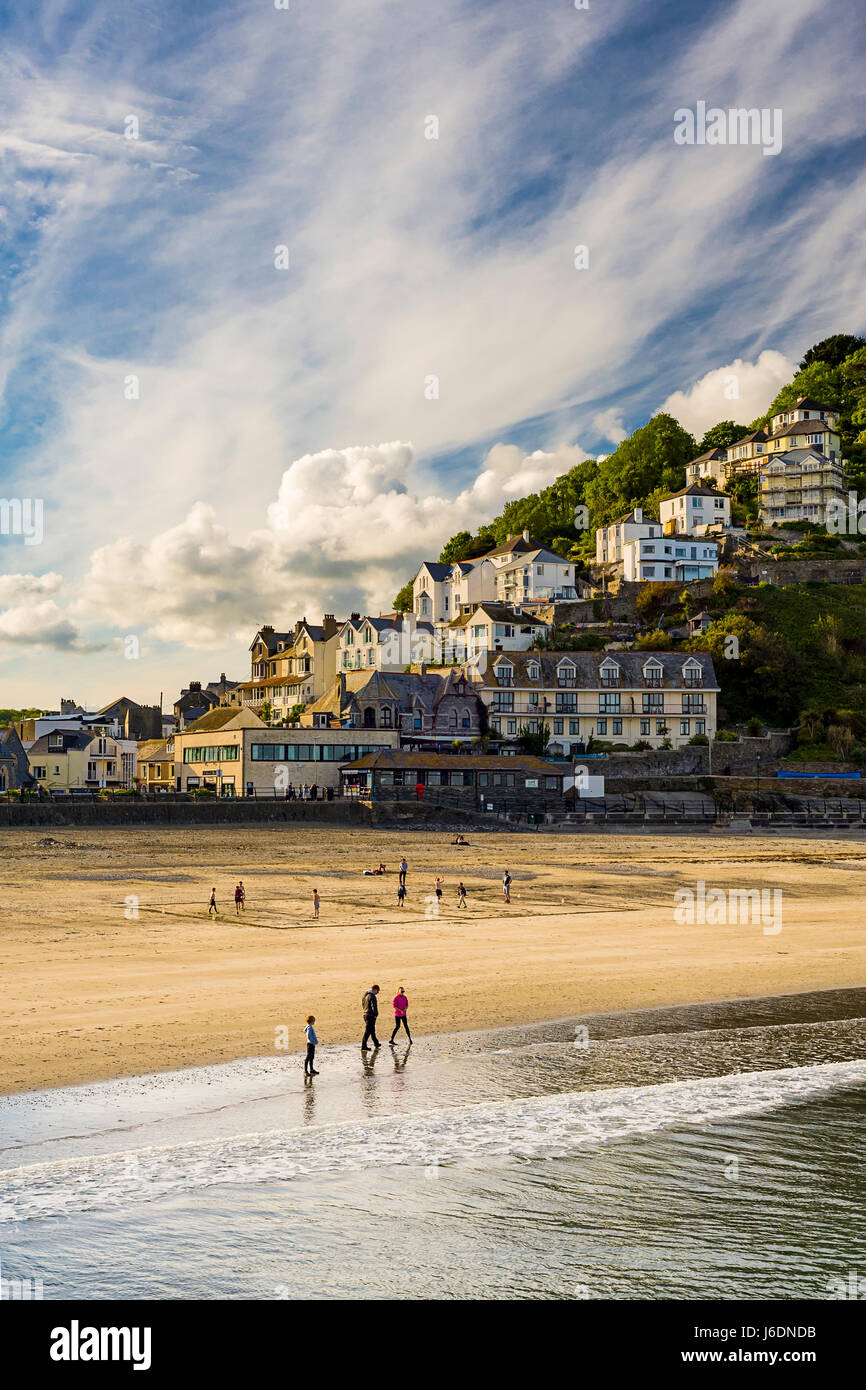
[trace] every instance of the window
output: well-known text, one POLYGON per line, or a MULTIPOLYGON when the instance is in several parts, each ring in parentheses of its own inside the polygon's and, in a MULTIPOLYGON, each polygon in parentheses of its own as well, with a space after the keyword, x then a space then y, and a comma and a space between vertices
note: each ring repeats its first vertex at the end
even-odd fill
POLYGON ((38 765, 33 768, 34 777, 38 780, 44 780, 46 777, 47 768, 43 765, 38 765))
POLYGON ((695 730, 696 734, 705 735, 706 731, 706 722, 702 719, 695 720, 695 730))
POLYGON ((644 714, 661 713, 664 707, 664 697, 663 693, 642 693, 642 710, 644 714))
POLYGON ((668 731, 666 722, 663 718, 656 720, 656 735, 666 735, 668 731))
POLYGON ((505 783, 506 787, 514 787, 515 783, 515 773, 505 773, 505 783))
POLYGON ((507 722, 507 733, 510 737, 516 735, 517 729, 516 719, 509 719, 507 722))
POLYGON ((547 776, 545 779, 545 789, 555 791, 558 789, 559 779, 554 776, 547 776))
POLYGON ((488 784, 488 774, 485 772, 479 772, 477 778, 478 786, 482 786, 486 787, 488 784))
POLYGON ((562 719, 554 719, 553 724, 553 729, 554 735, 562 735, 564 731, 564 723, 562 719))
POLYGON ((600 669, 600 679, 602 687, 618 686, 620 679, 620 668, 614 663, 609 664, 605 663, 600 669))
POLYGON ((577 709, 577 696, 574 692, 564 693, 556 693, 556 713, 576 713, 577 709))
POLYGON ((684 714, 704 711, 703 693, 693 694, 684 694, 682 696, 682 712, 684 714))
POLYGON ((511 685, 513 682, 513 667, 509 664, 500 664, 495 667, 495 675, 500 685, 511 685))
POLYGON ((540 673, 540 668, 534 664, 530 664, 528 668, 528 678, 531 680, 535 680, 539 679, 540 673))
POLYGON ((650 719, 640 719, 640 734, 642 737, 650 735, 650 719))
POLYGON ((576 669, 573 665, 567 664, 561 664, 557 670, 557 682, 560 687, 574 686, 576 683, 576 669))
POLYGON ((619 713, 621 697, 619 691, 615 692, 602 692, 599 696, 599 713, 619 713))
POLYGON ((506 712, 514 710, 514 691, 494 691, 492 710, 499 712, 506 712))
POLYGON ((597 721, 597 734, 602 735, 607 735, 607 719, 599 718, 597 721))
POLYGON ((647 665, 643 670, 644 683, 649 687, 660 688, 662 684, 663 676, 663 671, 661 665, 647 665))
POLYGON ((615 737, 617 735, 622 736, 622 719, 613 719, 612 732, 615 737))
POLYGON ((580 731, 579 728, 579 720, 575 719, 569 719, 569 735, 578 735, 580 731))
POLYGON ((680 724, 680 736, 688 736, 690 732, 690 721, 687 719, 681 719, 680 724))

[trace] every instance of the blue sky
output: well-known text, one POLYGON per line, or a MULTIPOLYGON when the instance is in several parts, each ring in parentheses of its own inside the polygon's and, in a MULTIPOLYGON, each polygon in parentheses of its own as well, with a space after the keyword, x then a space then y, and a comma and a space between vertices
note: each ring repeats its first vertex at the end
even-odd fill
POLYGON ((564 0, 291 0, 286 12, 267 0, 243 3, 46 4, 3 9, 0 246, 0 497, 45 499, 43 543, 0 535, 0 704, 169 697, 191 678, 246 674, 248 643, 257 625, 358 608, 385 611, 404 578, 459 528, 472 528, 584 457, 602 452, 664 405, 698 433, 722 417, 748 420, 765 407, 807 346, 826 334, 866 325, 863 28, 858 0, 762 0, 762 4, 591 0, 585 11, 564 0), (757 146, 676 146, 674 110, 698 102, 782 110, 783 150, 769 158, 757 146), (574 246, 589 246, 589 268, 574 269, 574 246), (288 247, 288 269, 274 266, 278 246, 288 247))

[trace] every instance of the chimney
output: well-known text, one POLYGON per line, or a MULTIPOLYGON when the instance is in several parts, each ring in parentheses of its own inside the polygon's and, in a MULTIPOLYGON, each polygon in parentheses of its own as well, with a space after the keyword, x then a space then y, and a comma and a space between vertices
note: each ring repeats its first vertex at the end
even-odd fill
POLYGON ((272 634, 274 631, 274 627, 271 625, 263 625, 260 629, 261 635, 272 634))
POLYGON ((334 614, 325 614, 323 620, 323 636, 327 639, 335 635, 339 629, 334 614))
POLYGON ((419 672, 421 680, 425 680, 427 671, 426 661, 422 660, 420 664, 420 672, 419 672))
POLYGON ((220 675, 220 683, 225 684, 226 680, 226 674, 227 673, 223 672, 220 675))
POLYGON ((522 533, 522 537, 524 541, 529 542, 530 540, 530 533, 528 529, 524 529, 522 533))
POLYGON ((356 623, 360 621, 360 613, 353 611, 350 615, 350 621, 356 623))
POLYGON ((635 507, 634 511, 635 521, 640 524, 643 520, 642 508, 635 507))

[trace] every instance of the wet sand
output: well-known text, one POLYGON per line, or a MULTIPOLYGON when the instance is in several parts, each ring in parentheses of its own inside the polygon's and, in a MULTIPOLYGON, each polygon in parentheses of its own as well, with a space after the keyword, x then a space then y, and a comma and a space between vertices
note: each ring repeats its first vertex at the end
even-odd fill
POLYGON ((410 996, 410 1021, 416 1033, 508 1026, 595 1012, 866 985, 866 842, 839 839, 470 833, 471 847, 456 849, 444 833, 294 827, 169 828, 148 826, 106 830, 65 828, 6 831, 0 834, 0 939, 3 945, 3 1010, 0 1019, 0 1090, 26 1090, 272 1053, 286 1027, 291 1050, 301 1049, 304 1016, 313 1011, 322 1042, 360 1041, 362 992, 374 980, 382 985, 380 1038, 388 1042, 391 996, 402 983, 410 996), (677 922, 674 893, 700 881, 718 889, 781 889, 782 922, 677 922), (397 867, 402 852, 409 861, 407 907, 396 907, 397 867), (247 885, 247 912, 237 919, 231 894, 239 877, 247 885), (512 905, 504 907, 499 879, 506 866, 513 876, 512 905), (437 873, 446 890, 438 919, 430 899, 437 873), (468 891, 468 910, 457 911, 456 885, 461 876, 468 891), (215 884, 220 918, 208 922, 207 902, 215 884), (312 922, 312 888, 323 898, 320 920, 312 922), (382 859, 389 870, 383 878, 362 876, 382 859))

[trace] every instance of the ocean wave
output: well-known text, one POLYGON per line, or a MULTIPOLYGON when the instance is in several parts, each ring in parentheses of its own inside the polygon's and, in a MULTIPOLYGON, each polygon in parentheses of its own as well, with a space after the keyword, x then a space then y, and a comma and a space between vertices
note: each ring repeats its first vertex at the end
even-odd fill
POLYGON ((866 1059, 670 1082, 651 1086, 618 1088, 455 1106, 347 1124, 331 1124, 140 1148, 88 1158, 66 1159, 9 1169, 0 1173, 0 1222, 62 1216, 157 1200, 212 1186, 250 1186, 329 1174, 405 1165, 432 1170, 445 1165, 564 1158, 583 1147, 619 1141, 676 1127, 700 1127, 821 1097, 832 1091, 866 1085, 866 1059))

